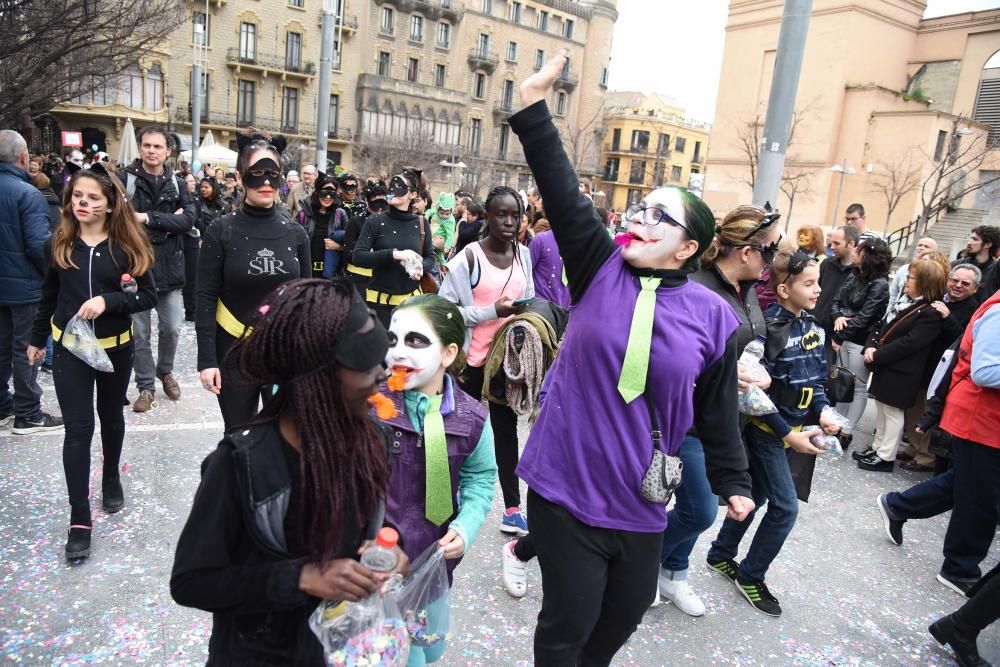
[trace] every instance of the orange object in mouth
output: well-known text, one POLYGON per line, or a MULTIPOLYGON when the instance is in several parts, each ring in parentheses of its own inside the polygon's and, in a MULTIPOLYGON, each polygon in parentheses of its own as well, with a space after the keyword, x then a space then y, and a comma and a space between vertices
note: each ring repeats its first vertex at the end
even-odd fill
POLYGON ((396 417, 398 413, 392 400, 380 393, 376 393, 368 398, 368 403, 375 408, 377 416, 381 419, 390 419, 396 417))
POLYGON ((388 379, 387 384, 388 389, 392 391, 403 391, 407 377, 414 371, 408 368, 399 366, 393 368, 392 373, 388 379))

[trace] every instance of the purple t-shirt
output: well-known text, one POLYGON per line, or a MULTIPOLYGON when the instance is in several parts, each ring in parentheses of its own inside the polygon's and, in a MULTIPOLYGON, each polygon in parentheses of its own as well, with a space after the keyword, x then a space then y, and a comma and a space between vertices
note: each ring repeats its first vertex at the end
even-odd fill
MULTIPOLYGON (((520 460, 517 473, 536 493, 565 508, 582 523, 595 527, 636 532, 661 532, 666 526, 666 508, 643 499, 640 483, 652 457, 649 414, 643 396, 626 405, 616 387, 624 358, 632 316, 640 288, 638 278, 629 271, 618 250, 602 266, 573 311, 545 401, 520 460)), ((731 309, 717 294, 689 280, 680 286, 658 288, 649 372, 666 454, 675 454, 694 419, 693 396, 695 381, 703 371, 723 357, 727 340, 740 323, 731 309)))
POLYGON ((535 236, 529 248, 532 263, 536 297, 543 298, 568 309, 570 305, 570 293, 563 268, 563 262, 554 236, 551 231, 545 231, 535 236))

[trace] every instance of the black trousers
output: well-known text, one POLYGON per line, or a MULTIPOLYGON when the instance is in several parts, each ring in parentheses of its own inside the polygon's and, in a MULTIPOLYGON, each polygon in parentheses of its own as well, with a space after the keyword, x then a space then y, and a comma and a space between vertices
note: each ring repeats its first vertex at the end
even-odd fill
POLYGON ((196 289, 197 267, 200 250, 201 238, 184 237, 185 284, 182 291, 185 319, 193 320, 195 314, 196 304, 196 289))
POLYGON ((969 634, 977 634, 994 622, 1000 619, 1000 565, 998 565, 984 577, 984 581, 976 587, 970 600, 952 615, 952 619, 959 628, 969 634))
MULTIPOLYGON (((495 453, 498 469, 498 475, 506 509, 520 506, 520 490, 516 470, 519 458, 519 447, 517 431, 517 416, 509 406, 488 402, 491 423, 493 431, 495 453)), ((482 400, 482 389, 484 378, 484 367, 467 367, 464 371, 460 386, 467 393, 478 400, 482 400)))
POLYGON ((57 342, 54 346, 53 367, 53 380, 65 427, 63 450, 63 461, 71 510, 71 524, 91 525, 89 493, 91 446, 95 428, 94 411, 94 391, 96 385, 96 410, 101 423, 101 433, 103 456, 103 479, 117 479, 125 431, 122 398, 128 386, 133 364, 134 347, 130 344, 107 352, 114 367, 114 373, 98 372, 68 351, 57 342))
POLYGON ((221 391, 217 397, 224 422, 226 431, 245 425, 259 412, 261 403, 265 404, 273 397, 273 385, 262 386, 250 383, 239 372, 234 364, 227 362, 226 356, 236 339, 217 326, 216 337, 216 345, 217 359, 221 365, 220 369, 221 379, 221 391))
POLYGON ((663 533, 640 533, 591 527, 579 521, 564 508, 548 501, 529 488, 527 500, 532 540, 537 552, 542 575, 543 599, 534 636, 534 663, 548 667, 606 666, 635 630, 654 598, 657 581, 663 533))

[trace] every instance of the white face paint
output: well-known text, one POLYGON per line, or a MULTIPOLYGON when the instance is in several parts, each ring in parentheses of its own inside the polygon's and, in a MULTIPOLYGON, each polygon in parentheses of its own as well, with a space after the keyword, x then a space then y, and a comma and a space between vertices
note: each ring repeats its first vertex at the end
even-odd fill
MULTIPOLYGON (((638 268, 679 268, 684 262, 677 263, 673 256, 685 240, 686 233, 682 228, 665 221, 653 226, 643 224, 641 215, 637 214, 627 219, 629 240, 622 250, 622 258, 631 265, 638 268)), ((666 212, 671 218, 682 225, 687 225, 686 215, 680 190, 672 187, 665 187, 653 191, 640 202, 640 207, 659 209, 666 212)))
POLYGON ((388 333, 390 345, 386 357, 386 362, 389 370, 404 369, 409 371, 404 386, 406 390, 421 390, 444 372, 445 368, 442 362, 443 345, 433 327, 418 308, 404 308, 395 310, 392 316, 388 333))

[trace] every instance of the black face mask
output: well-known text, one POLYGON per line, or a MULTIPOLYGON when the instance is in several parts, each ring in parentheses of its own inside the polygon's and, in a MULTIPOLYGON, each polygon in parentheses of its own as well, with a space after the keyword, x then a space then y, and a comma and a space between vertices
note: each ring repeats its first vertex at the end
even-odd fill
POLYGON ((411 190, 410 186, 402 176, 396 174, 390 181, 388 187, 388 193, 396 197, 402 197, 408 194, 411 190))
POLYGON ((343 185, 342 188, 345 192, 354 192, 358 189, 356 188, 358 187, 356 183, 350 183, 343 185))
POLYGON ((244 187, 257 189, 267 184, 274 189, 281 187, 282 183, 281 173, 279 165, 270 156, 259 160, 249 167, 242 177, 244 187))

